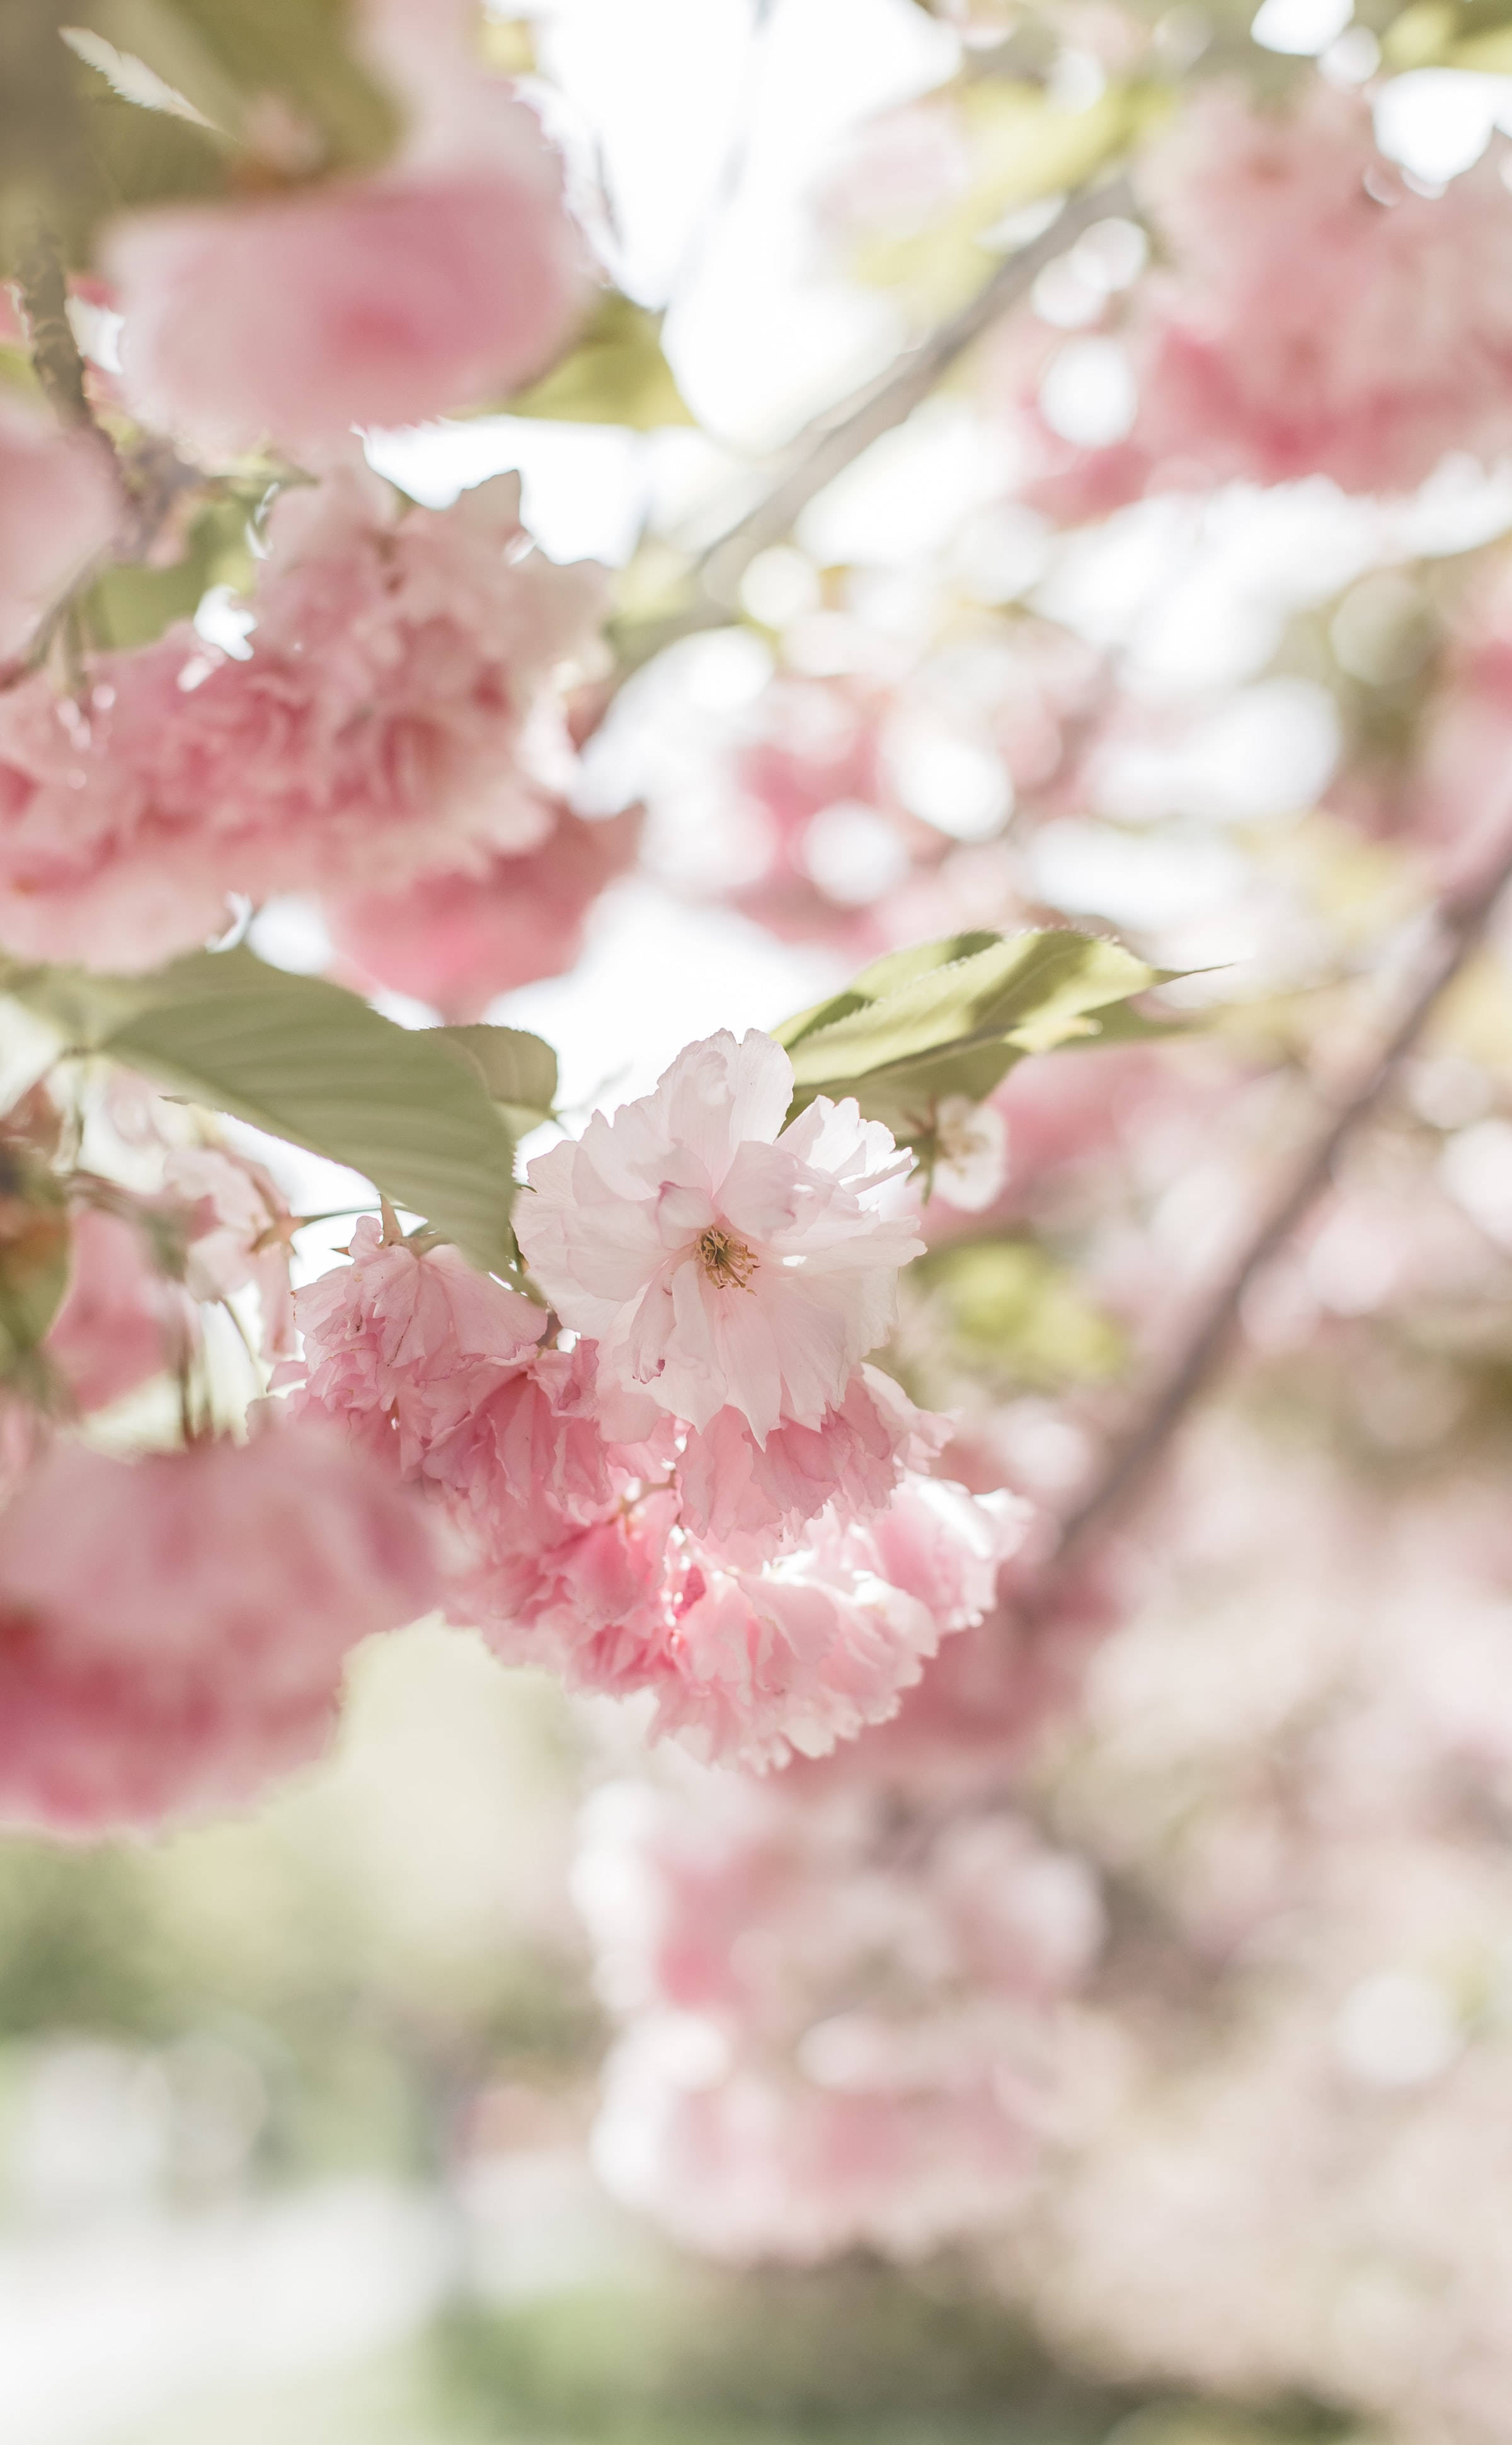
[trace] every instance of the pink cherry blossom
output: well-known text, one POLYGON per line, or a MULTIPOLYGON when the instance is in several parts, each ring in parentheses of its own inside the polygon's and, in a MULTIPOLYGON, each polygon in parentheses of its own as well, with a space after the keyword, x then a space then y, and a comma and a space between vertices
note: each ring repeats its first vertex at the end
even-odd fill
POLYGON ((140 969, 223 926, 229 897, 323 887, 387 889, 444 862, 486 871, 494 855, 533 846, 553 825, 545 775, 568 752, 552 731, 551 689, 562 666, 589 649, 602 594, 596 570, 557 568, 531 548, 518 523, 518 478, 480 485, 447 513, 402 510, 391 489, 362 470, 340 468, 321 485, 287 493, 274 508, 256 592, 253 652, 244 661, 218 655, 184 627, 143 648, 96 656, 81 698, 60 697, 43 673, 0 696, 0 942, 25 956, 140 969))
POLYGON ((327 1418, 423 1491, 446 1524, 446 1610, 480 1632, 507 1661, 546 1663, 574 1687, 657 1696, 657 1726, 705 1752, 762 1765, 823 1752, 888 1715, 942 1636, 979 1619, 993 1602, 999 1568, 1023 1538, 1022 1506, 907 1473, 909 1460, 929 1458, 943 1430, 868 1369, 822 1431, 780 1428, 759 1447, 739 1413, 725 1411, 709 1435, 687 1438, 654 1403, 601 1381, 597 1345, 545 1346, 545 1316, 508 1287, 476 1274, 453 1249, 385 1241, 367 1220, 353 1238, 353 1261, 297 1294, 304 1362, 287 1371, 294 1414, 327 1418))
MULTIPOLYGON (((289 1398, 296 1412, 335 1420, 360 1446, 377 1452, 429 1496, 448 1530, 446 1605, 453 1617, 479 1629, 509 1661, 545 1661, 567 1670, 577 1653, 640 1598, 660 1594, 663 1546, 646 1546, 646 1519, 624 1509, 621 1498, 656 1466, 657 1455, 632 1444, 609 1445, 605 1425, 632 1428, 642 1421, 601 1409, 590 1346, 570 1352, 539 1347, 547 1318, 521 1295, 477 1273, 453 1249, 382 1241, 376 1223, 364 1220, 354 1238, 352 1265, 332 1272, 296 1295, 305 1358, 289 1398), (638 1577, 620 1547, 625 1540, 651 1557, 638 1577)), ((644 1422, 655 1428, 658 1413, 643 1402, 644 1422)))
POLYGON ((495 856, 480 868, 421 873, 399 894, 364 893, 329 904, 327 915, 337 950, 361 981, 388 986, 429 1003, 450 1021, 475 1020, 496 995, 571 969, 582 948, 587 914, 601 892, 634 861, 640 830, 638 812, 589 823, 561 806, 548 836, 537 848, 495 856))
POLYGON ((333 1724, 345 1654, 360 1638, 410 1621, 433 1604, 437 1586, 424 1521, 385 1475, 320 1427, 284 1422, 242 1446, 216 1441, 127 1464, 63 1441, 33 1470, 0 1521, 0 1815, 57 1831, 88 1834, 248 1801, 265 1781, 318 1753, 333 1724))
POLYGON ((725 1407, 740 1411, 760 1445, 781 1422, 815 1427, 844 1397, 854 1368, 890 1329, 897 1269, 918 1252, 906 1170, 887 1129, 862 1119, 855 1103, 818 1099, 784 1128, 793 1085, 789 1056, 770 1038, 753 1031, 739 1043, 726 1032, 686 1049, 648 1094, 532 1162, 515 1226, 529 1264, 566 1323, 596 1339, 602 1373, 702 1431, 725 1407))
POLYGON ((600 1686, 653 1689, 659 1701, 655 1730, 679 1737, 699 1755, 765 1770, 793 1756, 819 1757, 893 1715, 943 1635, 978 1622, 993 1603, 999 1570, 1024 1536, 1023 1509, 1009 1497, 976 1499, 960 1487, 908 1475, 875 1519, 854 1523, 834 1512, 812 1523, 795 1547, 759 1569, 731 1562, 716 1549, 682 1539, 662 1591, 660 1618, 647 1607, 610 1656, 593 1656, 600 1686))
POLYGON ((542 369, 566 342, 588 294, 584 243, 565 210, 560 166, 529 108, 479 76, 478 94, 466 111, 468 142, 434 147, 380 174, 215 205, 171 205, 120 218, 110 229, 103 260, 124 317, 121 381, 134 412, 214 457, 272 439, 295 449, 338 437, 353 424, 400 425, 508 394, 542 369))
POLYGON ((720 1409, 703 1431, 687 1432, 677 1465, 682 1519, 692 1531, 736 1559, 760 1558, 833 1503, 844 1517, 866 1517, 888 1503, 903 1468, 923 1469, 939 1449, 946 1432, 943 1423, 918 1409, 892 1380, 877 1370, 863 1366, 853 1377, 841 1403, 827 1411, 816 1428, 789 1423, 773 1428, 762 1446, 739 1409, 720 1409))
POLYGON ((73 1221, 69 1285, 42 1349, 79 1409, 85 1412, 103 1408, 159 1372, 176 1368, 195 1346, 196 1326, 192 1298, 164 1270, 154 1243, 154 1216, 144 1207, 140 1217, 117 1210, 84 1208, 73 1221))
POLYGON ((226 1147, 205 1147, 172 1150, 163 1167, 166 1187, 196 1208, 186 1256, 185 1286, 196 1300, 224 1300, 248 1285, 257 1291, 263 1350, 271 1357, 287 1357, 293 1349, 293 1313, 289 1268, 294 1218, 266 1167, 226 1147))
POLYGON ((296 1409, 321 1410, 343 1422, 356 1440, 375 1449, 389 1448, 401 1468, 418 1473, 429 1450, 472 1416, 482 1395, 532 1349, 545 1330, 546 1316, 523 1296, 477 1272, 450 1245, 423 1248, 401 1239, 386 1241, 375 1220, 364 1218, 353 1235, 350 1265, 335 1268, 296 1294, 295 1316, 306 1348, 300 1389, 292 1397, 296 1409))
POLYGON ((1097 1890, 1082 1862, 1042 1845, 1020 1820, 1004 1813, 891 1829, 872 1795, 717 1776, 665 1787, 608 1784, 587 1806, 573 1889, 594 1945, 600 1991, 626 2026, 610 2061, 593 2149, 607 2185, 693 2247, 719 2257, 810 2262, 861 2244, 905 2258, 1003 2221, 1021 2201, 1055 2104, 1062 2003, 1086 1977, 1104 1932, 1097 1890))
POLYGON ((9 394, 0 400, 0 660, 15 655, 25 646, 42 614, 110 543, 121 522, 122 504, 105 453, 93 437, 66 433, 21 399, 9 394))
MULTIPOLYGON (((1489 154, 1436 196, 1423 195, 1375 147, 1369 100, 1313 76, 1300 81, 1283 105, 1254 105, 1238 85, 1210 85, 1189 100, 1168 136, 1146 155, 1138 176, 1167 268, 1148 275, 1133 302, 1127 338, 1140 401, 1129 439, 1079 457, 1051 437, 1045 453, 1045 506, 1069 518, 1097 517, 1151 485, 1248 478, 1274 484, 1321 473, 1351 492, 1411 490, 1455 449, 1493 458, 1511 442, 1512 283, 1507 268, 1512 202, 1489 154)), ((1028 364, 1024 344, 1009 338, 1008 354, 1028 364)))

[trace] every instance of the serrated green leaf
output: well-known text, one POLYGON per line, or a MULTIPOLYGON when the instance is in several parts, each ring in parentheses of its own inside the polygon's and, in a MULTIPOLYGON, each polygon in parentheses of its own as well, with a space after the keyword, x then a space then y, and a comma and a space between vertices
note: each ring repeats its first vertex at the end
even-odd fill
POLYGON ((947 1095, 980 1100, 992 1092, 1018 1058, 1101 1033, 1100 1014, 1167 979, 1118 944, 1064 928, 1006 938, 962 935, 877 962, 843 995, 798 1016, 775 1032, 793 1055, 795 1084, 793 1111, 799 1111, 817 1094, 856 1097, 866 1115, 886 1121, 902 1142, 913 1144, 930 1133, 933 1107, 947 1095))
POLYGON ((281 107, 289 127, 289 158, 275 165, 293 176, 379 167, 395 148, 402 124, 397 102, 376 81, 352 48, 353 15, 345 0, 83 0, 69 13, 148 68, 233 142, 263 153, 271 109, 281 107))
POLYGON ((189 530, 182 558, 163 569, 121 563, 105 569, 77 603, 84 638, 96 650, 137 647, 154 642, 176 621, 192 619, 208 588, 217 584, 246 588, 253 574, 253 560, 247 537, 248 505, 243 501, 233 499, 214 503, 200 513, 189 530))
POLYGON ((348 1166, 458 1245, 475 1263, 492 1270, 513 1260, 508 1218, 513 1192, 512 1140, 475 1067, 431 1032, 401 1029, 340 986, 269 967, 245 949, 190 955, 153 976, 121 978, 8 962, 0 970, 0 987, 55 1026, 70 1048, 118 1059, 176 1092, 348 1166))
POLYGON ((490 410, 532 419, 612 424, 644 431, 695 422, 679 390, 661 345, 662 317, 611 290, 603 297, 572 349, 543 378, 490 410))
POLYGON ((558 1081, 558 1059, 551 1045, 529 1032, 481 1023, 445 1026, 433 1032, 458 1050, 475 1066, 494 1102, 503 1111, 516 1135, 552 1117, 558 1081))
POLYGON ((886 955, 861 972, 846 990, 786 1021, 773 1033, 790 1052, 807 1036, 871 1004, 885 995, 934 970, 991 947, 1002 938, 989 931, 975 931, 886 955))

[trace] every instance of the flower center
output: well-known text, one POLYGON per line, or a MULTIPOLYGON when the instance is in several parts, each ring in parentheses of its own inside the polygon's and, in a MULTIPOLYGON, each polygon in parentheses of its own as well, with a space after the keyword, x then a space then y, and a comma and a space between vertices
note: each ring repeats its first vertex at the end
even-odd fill
POLYGON ((712 1226, 701 1234, 697 1243, 697 1252, 707 1277, 720 1289, 731 1287, 747 1289, 757 1267, 757 1259, 748 1246, 718 1226, 712 1226))
POLYGON ((937 1132, 937 1142, 941 1158, 948 1163, 962 1164, 988 1150, 991 1142, 987 1131, 972 1114, 941 1121, 937 1132))

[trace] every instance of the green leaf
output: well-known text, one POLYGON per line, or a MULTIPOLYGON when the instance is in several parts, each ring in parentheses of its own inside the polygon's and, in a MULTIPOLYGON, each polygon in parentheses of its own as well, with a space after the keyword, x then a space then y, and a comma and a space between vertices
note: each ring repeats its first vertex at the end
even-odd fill
POLYGON ((938 1100, 961 1094, 979 1101, 991 1092, 1019 1057, 1102 1034, 1108 1022, 1097 1017, 1168 978, 1115 943, 1064 929, 1009 937, 966 934, 888 957, 862 974, 846 993, 797 1016, 774 1032, 793 1055, 795 1083, 793 1111, 800 1111, 818 1094, 857 1097, 864 1114, 886 1121, 903 1144, 928 1138, 938 1100))
POLYGON ((391 156, 403 127, 400 102, 376 82, 350 45, 355 18, 345 0, 4 0, 0 8, 0 271, 13 271, 39 216, 57 236, 74 267, 88 264, 98 224, 121 210, 222 196, 233 182, 238 149, 259 172, 292 181, 376 168, 391 156))
POLYGON ((401 1029, 336 984, 271 968, 244 949, 194 953, 152 976, 112 977, 67 969, 0 966, 0 988, 54 1025, 71 1049, 108 1056, 144 1073, 170 1092, 217 1110, 356 1169, 397 1204, 421 1216, 483 1268, 508 1267, 512 1260, 508 1217, 513 1192, 512 1139, 475 1066, 432 1031, 401 1029))
POLYGON ((533 1034, 502 1026, 475 1023, 439 1028, 434 1034, 457 1049, 478 1073, 493 1102, 500 1109, 513 1135, 520 1135, 553 1116, 558 1079, 557 1056, 551 1047, 533 1034))
POLYGON ((189 528, 182 558, 163 569, 123 563, 107 568, 79 600, 78 608, 87 643, 96 649, 138 647, 157 640, 175 621, 192 619, 208 588, 218 584, 244 589, 251 585, 254 566, 247 536, 249 503, 232 497, 208 506, 189 528))
POLYGON ((536 419, 613 424, 644 431, 695 422, 662 351, 662 317, 611 290, 603 297, 575 345, 544 378, 487 411, 536 419))
POLYGON ((398 103, 374 79, 350 47, 355 16, 345 0, 85 0, 69 13, 146 67, 236 144, 266 157, 268 128, 280 112, 288 132, 284 155, 273 166, 293 176, 372 169, 388 159, 402 125, 398 103))

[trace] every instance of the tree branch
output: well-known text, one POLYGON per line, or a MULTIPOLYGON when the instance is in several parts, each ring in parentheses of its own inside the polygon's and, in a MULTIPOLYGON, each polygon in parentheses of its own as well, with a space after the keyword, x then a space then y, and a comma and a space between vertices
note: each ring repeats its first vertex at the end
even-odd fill
POLYGON ((1026 1611, 1033 1616, 1070 1565, 1140 1497, 1191 1409, 1223 1362, 1247 1289, 1286 1244, 1326 1187, 1339 1153, 1375 1109, 1442 999, 1481 942, 1501 896, 1512 881, 1512 832, 1507 832, 1460 884, 1449 888, 1428 912, 1413 944, 1389 1017, 1369 1051, 1334 1090, 1323 1096, 1316 1123, 1297 1158, 1223 1273, 1199 1305, 1170 1359, 1113 1441, 1064 1521, 1041 1581, 1027 1596, 1026 1611))
POLYGON ((1129 180, 1121 175, 1073 193, 1045 232, 1007 258, 960 311, 877 378, 812 420, 781 453, 774 479, 756 505, 705 549, 694 567, 695 599, 685 609, 634 636, 621 657, 621 681, 681 637, 727 624, 735 609, 740 582, 758 553, 787 537, 804 510, 875 441, 905 421, 951 367, 987 330, 1025 296, 1043 269, 1071 248, 1092 223, 1134 210, 1129 180))
POLYGON ((67 314, 67 278, 61 250, 52 232, 40 222, 34 223, 21 256, 20 270, 21 297, 31 343, 33 363, 43 390, 62 424, 90 435, 108 457, 119 481, 121 472, 113 443, 97 422, 86 393, 84 362, 67 314))

